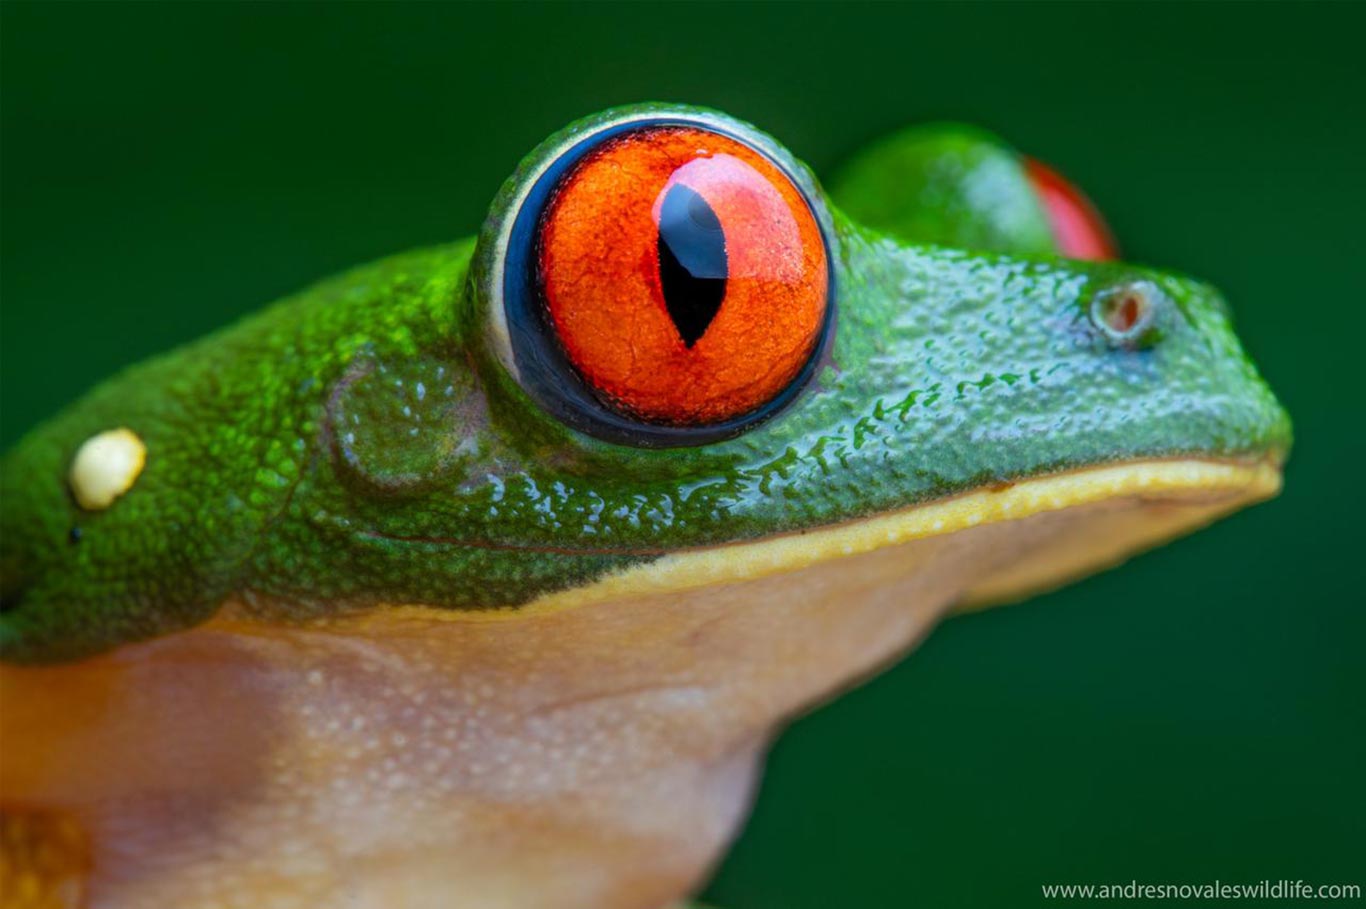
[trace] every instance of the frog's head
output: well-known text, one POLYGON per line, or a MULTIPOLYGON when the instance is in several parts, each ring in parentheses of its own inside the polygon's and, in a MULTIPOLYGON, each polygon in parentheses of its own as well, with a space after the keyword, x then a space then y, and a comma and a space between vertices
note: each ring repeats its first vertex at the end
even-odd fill
POLYGON ((1130 265, 1061 258, 1019 158, 985 135, 954 140, 955 171, 916 134, 894 139, 857 163, 832 201, 805 167, 772 138, 721 113, 654 104, 611 111, 572 125, 533 151, 503 188, 477 241, 391 259, 319 286, 223 333, 121 376, 25 439, 4 463, 4 652, 21 661, 67 657, 200 622, 227 601, 248 614, 297 619, 401 604, 507 615, 622 598, 642 590, 693 590, 823 566, 982 525, 1018 526, 1024 533, 978 554, 979 578, 951 592, 958 599, 995 599, 1060 582, 1275 491, 1290 438, 1288 419, 1241 349, 1219 292, 1196 280, 1130 265), (122 427, 129 437, 77 471, 78 452, 89 439, 122 427), (958 239, 993 251, 919 244, 958 239), (1088 515, 1074 526, 1045 515, 1088 515), (122 496, 82 500, 94 488, 122 496))
POLYGON ((698 109, 654 106, 613 111, 574 125, 535 151, 502 190, 477 241, 400 256, 328 281, 210 338, 125 372, 29 435, 3 462, 0 645, 7 660, 65 665, 0 668, 1 790, 19 805, 72 805, 97 840, 95 874, 130 902, 179 905, 208 899, 207 886, 267 903, 333 904, 319 886, 367 904, 667 905, 696 884, 740 819, 759 750, 776 723, 901 651, 951 606, 1004 599, 1086 572, 1274 491, 1290 434, 1285 416, 1238 346, 1218 293, 1198 282, 1129 265, 1064 259, 1019 159, 986 137, 960 145, 904 135, 856 162, 832 202, 781 145, 739 121, 698 109))

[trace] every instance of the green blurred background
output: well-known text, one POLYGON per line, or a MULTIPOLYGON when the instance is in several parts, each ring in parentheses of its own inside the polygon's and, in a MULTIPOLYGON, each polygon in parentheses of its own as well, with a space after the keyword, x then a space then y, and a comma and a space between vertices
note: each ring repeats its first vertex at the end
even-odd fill
POLYGON ((1248 882, 1269 878, 1366 882, 1366 610, 1362 609, 1363 336, 1362 226, 1366 211, 1366 95, 1362 6, 695 5, 567 6, 47 4, 3 3, 0 440, 4 445, 115 368, 200 334, 322 275, 386 253, 470 234, 517 158, 566 121, 612 104, 648 98, 717 106, 768 129, 822 174, 866 141, 907 122, 949 117, 985 124, 1074 177, 1108 215, 1130 258, 1192 272, 1221 285, 1233 302, 1243 338, 1295 418, 1298 438, 1284 496, 1176 545, 1027 605, 952 620, 900 666, 794 726, 775 748, 753 820, 706 895, 725 907, 1021 906, 1039 901, 1040 883, 1057 881, 1248 882))

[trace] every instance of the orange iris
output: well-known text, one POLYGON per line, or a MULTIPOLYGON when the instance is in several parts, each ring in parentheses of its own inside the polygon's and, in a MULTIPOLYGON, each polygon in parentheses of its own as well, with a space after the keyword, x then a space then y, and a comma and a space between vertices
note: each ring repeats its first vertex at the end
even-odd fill
POLYGON ((561 347, 577 372, 611 408, 644 421, 679 426, 716 424, 750 413, 772 400, 796 378, 816 349, 824 324, 828 293, 828 267, 822 232, 799 188, 766 156, 735 139, 691 125, 656 125, 614 136, 585 156, 563 180, 540 220, 538 272, 545 306, 561 347))

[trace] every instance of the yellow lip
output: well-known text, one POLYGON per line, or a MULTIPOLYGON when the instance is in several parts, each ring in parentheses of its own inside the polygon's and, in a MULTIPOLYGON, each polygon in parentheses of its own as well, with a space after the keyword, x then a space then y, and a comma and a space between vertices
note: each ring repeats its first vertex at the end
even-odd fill
POLYGON ((513 620, 608 601, 749 581, 810 568, 839 559, 989 525, 1016 523, 1019 549, 1029 555, 986 574, 961 597, 962 607, 988 605, 1059 584, 1122 560, 1129 555, 1195 529, 1239 508, 1274 496, 1281 487, 1281 471, 1275 458, 1252 461, 1169 459, 1126 462, 1033 478, 829 527, 753 541, 686 550, 607 576, 585 586, 544 596, 513 610, 446 613, 452 621, 481 622, 513 620))

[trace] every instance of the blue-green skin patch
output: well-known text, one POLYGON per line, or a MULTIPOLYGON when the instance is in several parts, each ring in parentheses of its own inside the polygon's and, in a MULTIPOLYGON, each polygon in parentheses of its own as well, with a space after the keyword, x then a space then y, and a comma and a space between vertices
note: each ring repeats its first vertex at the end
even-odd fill
MULTIPOLYGON (((914 229, 889 216, 874 226, 852 223, 785 150, 746 124, 692 108, 653 106, 612 111, 573 125, 534 152, 497 198, 480 240, 403 254, 332 278, 200 341, 125 371, 25 437, 3 460, 1 649, 4 659, 31 663, 69 659, 204 622, 229 596, 280 622, 393 602, 456 609, 503 609, 681 548, 749 539, 858 518, 978 487, 1098 463, 1164 456, 1257 457, 1289 449, 1290 423, 1232 334, 1228 309, 1214 288, 1190 279, 1127 265, 1081 263, 1052 256, 970 252, 909 242, 962 237, 969 210, 914 229), (782 413, 731 440, 690 448, 646 449, 606 443, 568 429, 540 408, 504 369, 486 337, 494 237, 520 184, 552 150, 610 120, 632 115, 704 115, 751 139, 804 181, 829 234, 838 308, 826 360, 807 388, 782 413), (134 429, 147 445, 148 463, 134 487, 106 511, 81 511, 64 479, 75 450, 91 435, 120 425, 134 429), (1156 286, 1160 341, 1138 349, 1115 344, 1088 317, 1093 296, 1137 279, 1156 286)), ((893 144, 849 182, 852 207, 866 209, 877 166, 894 182, 899 164, 893 144)), ((1032 227, 1017 244, 1007 232, 982 245, 1035 251, 1032 227)), ((924 154, 911 133, 903 146, 908 157, 924 154)))

